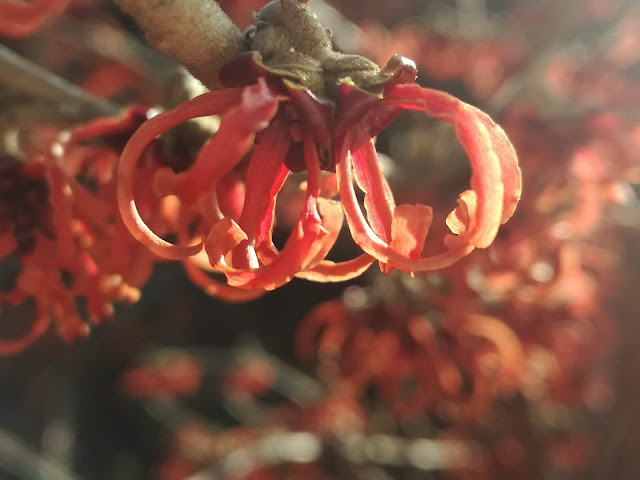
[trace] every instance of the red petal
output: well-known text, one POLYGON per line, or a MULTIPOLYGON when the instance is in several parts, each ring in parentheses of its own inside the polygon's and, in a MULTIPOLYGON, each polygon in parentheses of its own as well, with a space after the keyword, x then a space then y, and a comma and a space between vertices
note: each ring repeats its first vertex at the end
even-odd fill
POLYGON ((220 211, 224 216, 228 216, 236 220, 240 218, 244 204, 246 193, 245 183, 240 180, 234 172, 231 172, 223 177, 218 184, 216 190, 216 194, 218 199, 220 211))
POLYGON ((209 258, 210 264, 215 268, 224 263, 226 255, 243 241, 247 240, 247 235, 233 219, 225 217, 214 225, 207 236, 205 242, 205 248, 209 258))
POLYGON ((501 362, 501 370, 499 376, 499 382, 501 386, 512 389, 518 387, 521 381, 525 364, 525 357, 522 344, 514 331, 507 325, 503 322, 491 316, 485 315, 475 314, 469 316, 468 322, 464 324, 456 334, 459 338, 470 337, 476 337, 484 339, 491 343, 497 349, 501 362))
POLYGON ((351 135, 347 135, 337 155, 338 160, 336 171, 340 196, 345 212, 346 219, 355 242, 367 253, 373 256, 382 263, 392 262, 394 267, 401 268, 411 271, 427 271, 441 269, 451 265, 472 251, 474 247, 465 243, 458 244, 453 248, 441 254, 415 260, 399 254, 393 250, 390 246, 379 238, 366 221, 359 207, 353 185, 351 174, 351 158, 349 154, 347 145, 351 144, 351 135))
POLYGON ((257 238, 261 241, 271 242, 271 233, 273 226, 276 197, 289 174, 288 170, 284 165, 284 158, 289 148, 290 143, 283 125, 274 123, 270 128, 265 131, 254 151, 249 166, 246 179, 246 196, 239 224, 246 233, 250 243, 255 244, 257 238))
POLYGON ((0 340, 0 355, 12 355, 21 352, 44 334, 49 326, 50 322, 50 315, 46 312, 38 311, 37 316, 28 333, 21 338, 14 340, 0 340))
POLYGON ((157 136, 173 127, 190 119, 203 116, 223 113, 231 107, 239 102, 242 90, 238 88, 206 93, 182 104, 175 109, 161 114, 144 123, 132 136, 123 151, 118 170, 118 201, 121 217, 134 238, 135 238, 160 257, 171 259, 181 259, 195 254, 202 248, 202 244, 187 246, 178 246, 170 244, 153 233, 141 218, 135 203, 133 183, 139 159, 145 149, 157 136))
MULTIPOLYGON (((433 218, 433 213, 432 208, 424 205, 416 204, 418 205, 400 205, 395 208, 392 226, 391 240, 389 247, 399 254, 412 259, 419 259, 433 218)), ((389 265, 384 271, 388 274, 391 270, 393 265, 389 265)))
POLYGON ((299 278, 303 278, 307 280, 324 283, 333 282, 340 282, 350 280, 358 277, 368 269, 376 259, 368 254, 363 254, 351 260, 340 262, 335 262, 327 260, 322 261, 312 268, 295 275, 299 278))
POLYGON ((398 85, 389 91, 380 102, 386 105, 395 105, 410 109, 420 110, 431 116, 452 124, 460 142, 466 152, 472 167, 471 186, 478 198, 476 214, 470 221, 470 227, 465 235, 469 244, 479 248, 486 248, 492 243, 500 224, 505 222, 512 215, 521 193, 521 178, 516 154, 504 131, 498 126, 483 112, 443 92, 419 87, 418 85, 398 85))
POLYGON ((470 223, 475 219, 477 208, 477 194, 472 190, 468 190, 459 195, 458 202, 458 206, 449 215, 446 220, 446 222, 451 231, 456 235, 462 235, 470 229, 471 227, 470 223))
POLYGON ((307 199, 305 207, 301 213, 300 221, 288 239, 283 249, 270 263, 259 268, 239 270, 227 267, 223 269, 230 285, 245 288, 261 288, 272 290, 288 282, 298 273, 306 268, 314 258, 317 250, 314 246, 327 232, 323 227, 317 208, 317 199, 321 189, 321 173, 317 149, 311 137, 307 134, 304 139, 305 149, 305 160, 307 164, 308 178, 307 199))
POLYGON ((318 198, 318 203, 319 211, 322 217, 322 226, 328 233, 314 246, 315 251, 313 259, 309 264, 309 268, 323 260, 327 255, 335 243, 342 227, 344 220, 344 216, 341 205, 339 202, 323 198, 318 198))
POLYGON ((364 202, 368 219, 374 232, 384 241, 388 243, 391 239, 391 226, 395 204, 391 191, 380 166, 373 141, 369 140, 363 142, 362 138, 355 138, 356 145, 364 144, 353 152, 353 168, 354 176, 360 188, 365 194, 364 202))
POLYGON ((197 286, 203 290, 207 295, 230 302, 244 302, 253 300, 265 294, 266 290, 260 289, 252 290, 233 287, 228 285, 224 282, 218 282, 212 278, 189 259, 185 259, 182 263, 188 278, 197 286))
POLYGON ((253 146, 256 133, 266 128, 278 109, 279 102, 282 98, 272 91, 263 80, 257 84, 244 88, 241 97, 241 102, 227 111, 223 116, 218 130, 209 142, 203 146, 199 152, 193 165, 184 173, 177 175, 176 192, 182 201, 188 203, 195 202, 199 196, 208 191, 225 175, 238 164, 253 146))

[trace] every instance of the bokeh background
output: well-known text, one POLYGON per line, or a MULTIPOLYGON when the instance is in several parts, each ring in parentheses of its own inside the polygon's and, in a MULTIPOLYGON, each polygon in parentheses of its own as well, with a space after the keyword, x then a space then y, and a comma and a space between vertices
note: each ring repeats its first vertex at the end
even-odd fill
MULTIPOLYGON (((635 0, 334 0, 329 3, 311 0, 309 4, 332 31, 338 49, 364 54, 381 65, 395 52, 413 59, 418 64, 420 85, 445 90, 488 112, 508 132, 520 157, 525 189, 517 214, 502 230, 493 246, 442 272, 412 278, 398 271, 385 278, 375 265, 359 279, 342 284, 318 284, 296 280, 250 303, 231 304, 212 298, 190 283, 179 264, 158 262, 136 305, 116 305, 114 318, 93 327, 90 337, 67 344, 51 330, 22 352, 0 359, 0 479, 269 479, 273 478, 404 479, 640 479, 639 345, 640 211, 636 195, 640 181, 640 5, 635 0)), ((0 38, 2 44, 60 77, 113 104, 168 105, 179 67, 149 48, 134 23, 109 2, 72 0, 68 10, 25 39, 0 38)), ((451 128, 420 115, 405 113, 377 138, 377 147, 398 203, 425 202, 446 213, 470 177, 466 160, 451 128)), ((15 129, 36 122, 71 124, 44 100, 0 84, 0 133, 4 149, 15 129)), ((4 305, 0 311, 1 337, 15 338, 28 329, 29 311, 4 305)), ((264 0, 222 0, 222 7, 243 28, 264 0)), ((279 197, 277 241, 285 239, 297 198, 294 188, 279 197)), ((9 293, 22 266, 19 253, 0 259, 0 289, 9 293)), ((359 251, 346 233, 337 243, 334 259, 351 258, 359 251)))

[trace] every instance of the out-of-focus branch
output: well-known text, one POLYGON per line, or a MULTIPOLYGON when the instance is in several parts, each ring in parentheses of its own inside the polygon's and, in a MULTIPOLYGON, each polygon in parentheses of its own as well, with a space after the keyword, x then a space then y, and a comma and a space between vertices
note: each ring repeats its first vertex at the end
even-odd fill
POLYGON ((43 479, 50 480, 78 480, 72 475, 63 468, 51 461, 43 457, 36 452, 29 448, 12 436, 0 430, 0 464, 3 468, 15 475, 19 478, 27 480, 43 479))
POLYGON ((118 111, 117 107, 105 101, 99 100, 76 86, 35 64, 4 46, 0 44, 0 85, 4 85, 15 91, 58 104, 69 109, 68 113, 84 115, 88 117, 114 114, 118 111))
POLYGON ((81 18, 66 15, 57 18, 54 26, 46 26, 38 31, 33 37, 55 45, 59 48, 72 52, 78 52, 78 56, 86 56, 90 58, 96 56, 118 63, 135 66, 142 65, 147 72, 152 72, 154 80, 161 84, 168 78, 181 69, 173 60, 158 52, 129 32, 101 19, 81 18))
POLYGON ((245 49, 244 38, 240 31, 221 9, 217 2, 205 0, 116 0, 116 4, 125 12, 133 17, 145 33, 147 39, 156 49, 178 61, 209 89, 219 88, 218 71, 222 65, 245 49))
POLYGON ((406 467, 425 471, 463 469, 473 470, 481 459, 481 451, 479 446, 470 442, 454 440, 413 439, 387 435, 374 435, 368 436, 353 434, 342 439, 325 438, 310 432, 280 431, 267 433, 258 440, 230 452, 217 463, 213 464, 191 476, 188 480, 209 480, 232 479, 245 477, 254 469, 288 463, 311 463, 320 461, 326 448, 330 448, 332 452, 342 454, 344 459, 352 466, 371 466, 406 467))

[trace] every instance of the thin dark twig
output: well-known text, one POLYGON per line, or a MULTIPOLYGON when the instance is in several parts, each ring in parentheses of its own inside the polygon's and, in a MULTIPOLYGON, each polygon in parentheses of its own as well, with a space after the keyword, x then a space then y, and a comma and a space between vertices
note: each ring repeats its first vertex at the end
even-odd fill
POLYGON ((78 480, 77 478, 52 461, 48 460, 23 444, 12 436, 6 433, 0 431, 0 464, 4 469, 25 480, 78 480))
POLYGON ((79 114, 89 117, 111 115, 116 114, 120 108, 112 104, 96 98, 71 83, 14 52, 5 46, 0 44, 0 84, 5 86, 17 92, 59 104, 63 108, 69 109, 69 113, 79 114))

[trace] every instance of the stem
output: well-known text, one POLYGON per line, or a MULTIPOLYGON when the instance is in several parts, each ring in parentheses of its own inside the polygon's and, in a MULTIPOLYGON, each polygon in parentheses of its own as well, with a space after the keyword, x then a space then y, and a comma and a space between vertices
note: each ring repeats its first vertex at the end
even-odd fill
POLYGON ((28 60, 0 44, 0 85, 4 85, 15 91, 56 103, 69 105, 74 111, 81 112, 89 117, 96 116, 112 115, 118 112, 118 107, 96 98, 62 78, 28 60))
POLYGON ((38 453, 25 445, 11 435, 4 431, 0 431, 0 464, 2 464, 3 468, 12 473, 18 478, 29 480, 41 479, 54 480, 78 480, 74 476, 67 471, 61 466, 43 457, 38 453))
POLYGON ((115 0, 119 7, 134 18, 145 33, 147 39, 156 49, 173 58, 189 70, 191 74, 212 90, 222 87, 218 78, 218 71, 222 65, 245 50, 244 36, 221 9, 217 2, 210 0, 115 0))

